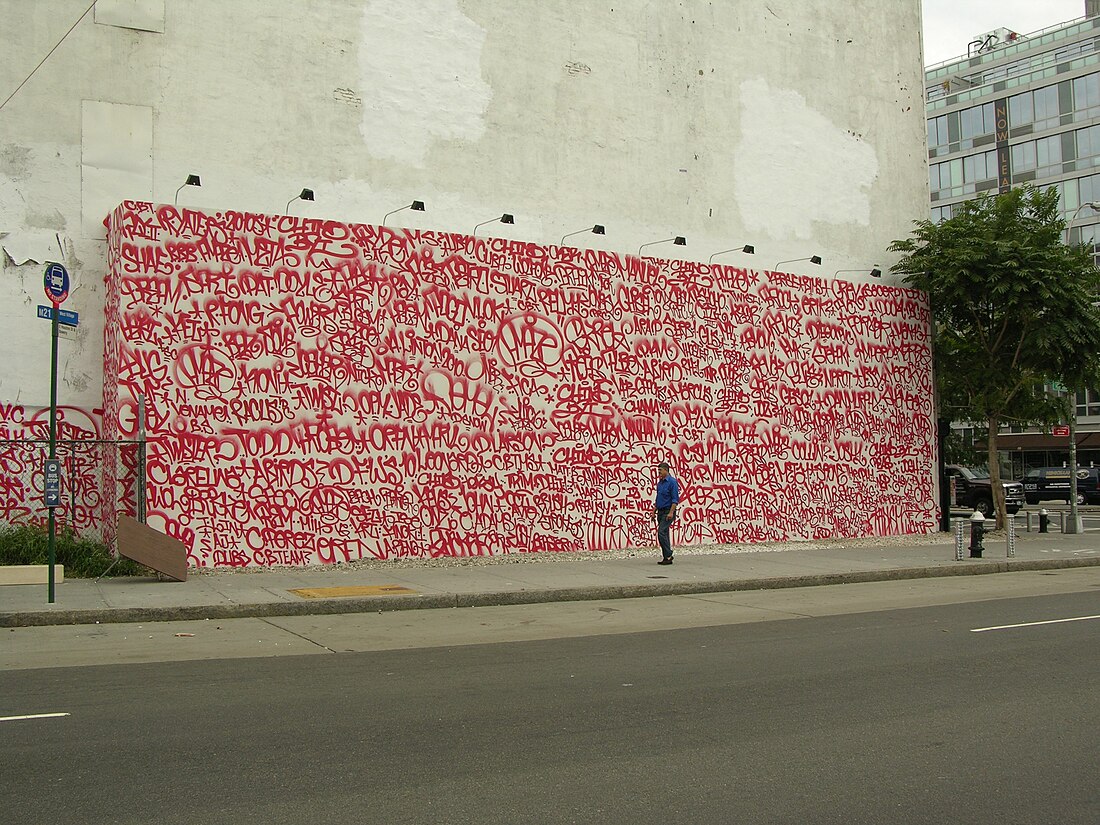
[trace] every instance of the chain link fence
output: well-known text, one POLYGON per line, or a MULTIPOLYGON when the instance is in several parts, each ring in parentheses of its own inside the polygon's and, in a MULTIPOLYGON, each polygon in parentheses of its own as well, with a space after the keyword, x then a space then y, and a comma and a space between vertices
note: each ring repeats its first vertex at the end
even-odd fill
MULTIPOLYGON (((145 493, 146 457, 144 440, 57 440, 56 457, 62 461, 61 506, 54 509, 58 525, 69 528, 82 537, 95 538, 113 547, 118 517, 124 514, 145 522, 145 493)), ((44 497, 44 462, 49 456, 49 439, 7 439, 0 441, 0 523, 7 526, 41 526, 47 524, 49 516, 44 497)))

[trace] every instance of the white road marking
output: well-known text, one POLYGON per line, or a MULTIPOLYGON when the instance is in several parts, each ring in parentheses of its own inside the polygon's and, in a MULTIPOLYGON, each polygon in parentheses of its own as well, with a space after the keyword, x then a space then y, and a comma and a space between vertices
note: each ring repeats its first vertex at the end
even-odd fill
POLYGON ((1092 616, 1087 616, 1032 622, 999 626, 971 629, 971 632, 980 632, 1036 626, 1043 625, 1100 619, 1100 615, 1094 615, 1092 616))
POLYGON ((66 712, 59 712, 57 713, 49 713, 0 717, 0 722, 27 720, 47 718, 66 717, 71 715, 66 712))

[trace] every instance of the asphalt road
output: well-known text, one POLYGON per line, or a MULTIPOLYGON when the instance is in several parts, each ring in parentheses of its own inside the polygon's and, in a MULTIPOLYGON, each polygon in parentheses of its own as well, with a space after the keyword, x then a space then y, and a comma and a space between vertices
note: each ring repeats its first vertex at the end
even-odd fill
POLYGON ((51 822, 82 823, 662 823, 1047 823, 1093 825, 1100 821, 1097 732, 1100 728, 1100 591, 1081 592, 704 627, 493 644, 318 655, 19 670, 0 672, 0 716, 65 712, 66 716, 0 721, 0 805, 6 825, 51 822))

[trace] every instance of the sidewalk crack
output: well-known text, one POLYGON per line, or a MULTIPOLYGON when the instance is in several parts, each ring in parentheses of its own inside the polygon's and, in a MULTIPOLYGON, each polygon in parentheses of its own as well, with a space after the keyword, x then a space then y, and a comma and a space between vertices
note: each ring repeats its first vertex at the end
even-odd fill
POLYGON ((761 611, 767 613, 775 613, 793 616, 801 618, 817 618, 816 614, 803 613, 796 610, 752 604, 738 601, 733 601, 711 598, 704 595, 690 595, 689 598, 714 604, 725 605, 732 605, 743 608, 761 611))
POLYGON ((266 618, 260 617, 260 621, 266 623, 272 627, 295 636, 307 642, 317 646, 331 653, 336 653, 336 651, 319 642, 276 623, 266 618))

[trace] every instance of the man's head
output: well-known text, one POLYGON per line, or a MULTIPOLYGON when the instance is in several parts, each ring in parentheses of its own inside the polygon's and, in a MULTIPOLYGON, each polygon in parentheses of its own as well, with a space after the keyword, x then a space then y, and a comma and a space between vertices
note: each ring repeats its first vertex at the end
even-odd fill
POLYGON ((659 476, 663 478, 669 474, 670 468, 668 463, 664 462, 660 462, 657 466, 659 476))

